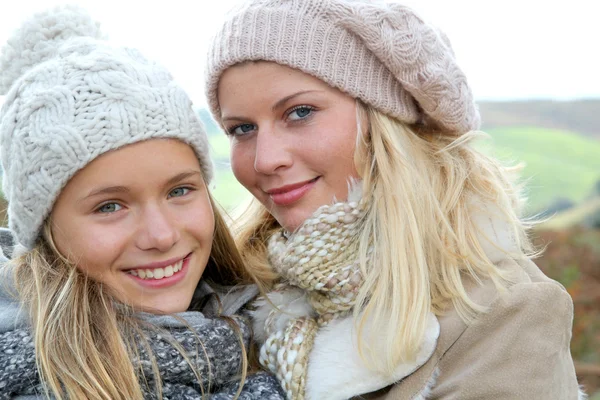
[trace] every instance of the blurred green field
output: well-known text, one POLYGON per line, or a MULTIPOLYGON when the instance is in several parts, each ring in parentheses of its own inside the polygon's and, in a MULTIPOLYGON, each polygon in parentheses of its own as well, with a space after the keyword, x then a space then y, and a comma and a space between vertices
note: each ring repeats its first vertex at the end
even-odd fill
POLYGON ((221 133, 213 133, 209 137, 213 160, 216 168, 215 178, 211 186, 212 192, 217 202, 225 209, 231 211, 237 206, 248 200, 250 196, 249 192, 238 183, 231 171, 229 160, 229 140, 225 134, 221 133))
POLYGON ((487 142, 481 143, 481 147, 490 151, 506 164, 526 163, 521 175, 526 182, 527 194, 529 199, 528 210, 536 212, 546 208, 559 198, 570 200, 577 204, 592 194, 595 185, 600 179, 600 141, 579 135, 573 132, 532 127, 493 128, 487 132, 492 138, 491 144, 487 142))

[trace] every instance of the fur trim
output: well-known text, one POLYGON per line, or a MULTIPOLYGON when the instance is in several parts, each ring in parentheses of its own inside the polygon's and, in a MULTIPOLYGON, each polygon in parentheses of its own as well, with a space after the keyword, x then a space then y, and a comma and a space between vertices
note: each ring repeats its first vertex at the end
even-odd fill
POLYGON ((277 309, 280 311, 278 316, 274 320, 274 326, 275 330, 283 331, 287 323, 290 319, 306 316, 314 316, 314 312, 306 297, 306 293, 301 288, 290 288, 283 291, 275 291, 268 294, 269 301, 262 297, 254 302, 255 310, 250 313, 252 317, 255 340, 260 344, 264 343, 268 335, 267 334, 265 328, 266 321, 271 311, 277 309))
POLYGON ((426 383, 426 384, 422 391, 417 394, 413 399, 414 400, 426 400, 430 398, 432 394, 432 390, 436 383, 440 373, 439 367, 437 368, 436 368, 431 376, 426 383))
POLYGON ((362 198, 363 191, 362 184, 362 180, 358 180, 354 178, 351 178, 348 183, 348 195, 347 202, 359 202, 362 198))
POLYGON ((25 254, 29 251, 26 247, 18 243, 18 244, 15 245, 12 253, 12 257, 13 259, 21 256, 25 254))
POLYGON ((492 263, 496 263, 508 257, 518 257, 521 253, 516 240, 515 235, 511 230, 510 225, 499 209, 496 206, 483 204, 473 205, 473 219, 478 231, 478 239, 482 249, 492 263))
MULTIPOLYGON (((427 328, 422 345, 415 362, 400 364, 391 375, 369 369, 359 355, 355 328, 352 316, 332 321, 321 329, 315 339, 313 349, 309 359, 307 376, 306 395, 307 400, 327 399, 332 400, 350 398, 354 396, 375 391, 393 384, 406 377, 428 361, 435 350, 440 331, 439 322, 435 316, 430 314, 427 328)), ((369 343, 374 344, 380 343, 376 332, 365 331, 369 343)), ((376 354, 385 353, 385 349, 375 348, 371 350, 376 354)))

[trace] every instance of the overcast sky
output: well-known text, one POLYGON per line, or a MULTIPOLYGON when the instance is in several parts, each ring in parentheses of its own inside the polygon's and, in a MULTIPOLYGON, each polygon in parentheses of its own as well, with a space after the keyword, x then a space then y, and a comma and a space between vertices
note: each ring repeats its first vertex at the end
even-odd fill
MULTIPOLYGON (((587 97, 600 98, 600 0, 505 0, 501 1, 481 0, 406 0, 401 2, 412 7, 423 17, 444 30, 450 38, 460 65, 466 73, 477 99, 519 99, 536 98, 569 99, 587 97)), ((106 0, 71 0, 70 4, 78 4, 88 9, 92 15, 102 23, 103 29, 113 41, 140 49, 146 56, 157 60, 167 67, 190 94, 196 104, 204 106, 203 82, 204 60, 210 36, 216 30, 223 15, 238 0, 150 1, 106 0)), ((13 29, 17 28, 22 20, 33 13, 66 2, 55 0, 6 0, 0 15, 0 43, 3 45, 13 29)))

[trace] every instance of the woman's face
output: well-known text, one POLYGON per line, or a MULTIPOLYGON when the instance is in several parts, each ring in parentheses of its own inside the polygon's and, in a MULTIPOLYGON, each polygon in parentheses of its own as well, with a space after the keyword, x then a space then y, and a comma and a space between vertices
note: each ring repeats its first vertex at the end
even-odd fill
POLYGON ((357 133, 356 104, 354 99, 318 79, 297 70, 269 62, 253 62, 237 65, 228 69, 221 78, 218 89, 218 99, 221 109, 221 119, 231 139, 231 165, 236 178, 262 203, 285 229, 293 231, 320 206, 347 198, 349 178, 356 178, 357 174, 353 160, 357 133))
POLYGON ((52 233, 58 250, 91 278, 112 288, 118 299, 140 310, 157 313, 172 313, 186 310, 207 263, 211 249, 214 227, 214 215, 197 158, 191 147, 179 141, 166 139, 154 139, 130 145, 104 154, 93 161, 75 175, 64 188, 54 206, 52 213, 52 233))

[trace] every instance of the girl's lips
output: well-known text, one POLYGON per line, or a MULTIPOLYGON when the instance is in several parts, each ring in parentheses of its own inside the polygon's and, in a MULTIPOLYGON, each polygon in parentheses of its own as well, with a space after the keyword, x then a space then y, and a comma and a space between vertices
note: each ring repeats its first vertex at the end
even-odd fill
POLYGON ((165 277, 160 279, 156 279, 152 278, 146 279, 126 273, 127 276, 146 288, 154 289, 158 289, 167 287, 172 286, 183 280, 187 274, 192 253, 184 258, 181 270, 180 270, 169 277, 165 277))
POLYGON ((318 177, 299 185, 295 185, 288 190, 278 190, 268 194, 275 205, 284 206, 290 205, 296 202, 302 198, 315 184, 319 178, 318 177))

